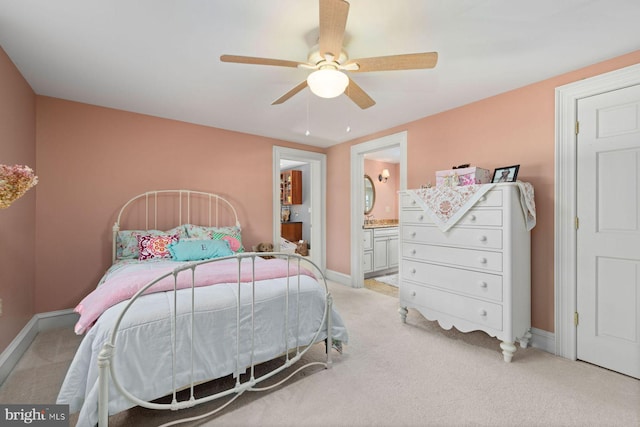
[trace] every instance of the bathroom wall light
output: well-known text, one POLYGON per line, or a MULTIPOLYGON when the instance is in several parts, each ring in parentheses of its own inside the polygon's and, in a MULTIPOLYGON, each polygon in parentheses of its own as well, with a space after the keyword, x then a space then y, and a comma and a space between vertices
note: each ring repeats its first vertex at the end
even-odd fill
POLYGON ((388 169, 383 169, 381 173, 378 177, 379 181, 382 182, 386 183, 389 177, 390 177, 390 173, 388 169))

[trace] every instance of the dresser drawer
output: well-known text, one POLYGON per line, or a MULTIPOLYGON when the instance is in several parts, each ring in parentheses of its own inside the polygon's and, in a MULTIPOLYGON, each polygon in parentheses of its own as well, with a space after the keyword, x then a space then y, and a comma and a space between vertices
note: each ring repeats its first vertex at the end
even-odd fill
POLYGON ((502 254, 497 252, 438 246, 434 246, 422 244, 403 243, 402 248, 402 256, 404 257, 440 263, 444 263, 459 267, 469 267, 498 272, 502 272, 502 254))
POLYGON ((496 301, 501 302, 503 297, 502 276, 457 268, 406 260, 402 260, 402 280, 408 280, 421 283, 472 296, 490 299, 496 301))
MULTIPOLYGON (((474 226, 502 226, 502 211, 497 209, 470 209, 456 224, 456 226, 463 225, 474 226)), ((401 222, 409 224, 434 224, 434 222, 429 214, 422 210, 401 210, 401 222)))
POLYGON ((450 245, 465 246, 481 248, 502 249, 502 230, 498 229, 455 228, 453 228, 445 232, 434 226, 422 225, 408 225, 403 227, 402 232, 402 237, 405 242, 409 242, 450 245))
POLYGON ((499 207, 503 206, 503 193, 501 189, 493 189, 483 195, 474 206, 481 207, 499 207))
POLYGON ((400 288, 400 297, 401 305, 416 305, 448 315, 466 320, 482 326, 501 331, 503 327, 502 320, 503 311, 501 305, 451 293, 432 288, 409 283, 402 281, 400 288))
POLYGON ((403 208, 412 208, 421 209, 420 205, 409 195, 404 193, 400 195, 400 207, 403 208))
MULTIPOLYGON (((503 194, 501 189, 493 189, 481 196, 474 206, 493 207, 501 207, 503 204, 503 194)), ((407 194, 402 194, 400 200, 401 208, 414 208, 421 209, 420 205, 410 196, 407 194)))

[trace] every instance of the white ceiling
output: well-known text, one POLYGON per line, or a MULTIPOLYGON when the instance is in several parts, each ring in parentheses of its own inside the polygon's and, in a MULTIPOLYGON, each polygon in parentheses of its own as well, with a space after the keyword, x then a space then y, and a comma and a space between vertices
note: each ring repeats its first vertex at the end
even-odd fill
POLYGON ((435 51, 440 54, 436 69, 351 74, 352 78, 378 103, 367 110, 360 110, 345 95, 329 100, 317 98, 306 89, 280 106, 269 104, 305 79, 308 71, 299 69, 219 62, 222 53, 303 61, 317 38, 318 0, 1 0, 0 5, 0 44, 37 94, 324 147, 366 135, 640 49, 640 0, 351 0, 345 48, 352 58, 435 51))

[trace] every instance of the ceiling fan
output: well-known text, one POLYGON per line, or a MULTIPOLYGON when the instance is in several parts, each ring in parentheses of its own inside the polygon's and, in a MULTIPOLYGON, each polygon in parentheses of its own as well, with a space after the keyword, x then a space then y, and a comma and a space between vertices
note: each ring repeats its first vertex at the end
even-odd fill
POLYGON ((345 92, 348 97, 361 108, 365 109, 375 105, 375 101, 344 72, 364 72, 421 69, 434 68, 437 62, 438 56, 437 52, 405 54, 357 59, 350 60, 342 47, 349 7, 349 2, 342 0, 319 0, 319 39, 318 46, 309 54, 307 62, 302 62, 265 58, 231 55, 221 55, 220 60, 224 62, 290 67, 314 70, 307 79, 273 102, 272 105, 281 104, 308 86, 314 94, 326 98, 336 97, 345 92))

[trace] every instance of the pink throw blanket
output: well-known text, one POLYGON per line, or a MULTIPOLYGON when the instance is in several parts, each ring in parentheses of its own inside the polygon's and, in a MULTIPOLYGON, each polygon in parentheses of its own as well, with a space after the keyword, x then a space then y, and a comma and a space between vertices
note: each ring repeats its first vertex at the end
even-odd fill
MULTIPOLYGON (((156 269, 137 271, 130 274, 121 274, 107 280, 82 300, 73 310, 81 315, 75 326, 75 333, 81 335, 91 327, 102 313, 112 306, 128 299, 153 280, 177 268, 176 263, 169 266, 163 266, 156 269)), ((238 263, 237 259, 232 259, 198 265, 195 271, 194 286, 198 287, 223 283, 238 283, 238 263)), ((294 276, 300 274, 314 277, 312 273, 303 268, 298 269, 297 264, 291 264, 287 270, 287 261, 283 259, 264 260, 257 258, 255 264, 255 281, 294 276)), ((155 284, 144 292, 144 294, 174 290, 174 281, 173 276, 168 276, 155 284)), ((251 283, 254 278, 251 260, 247 258, 242 261, 240 277, 240 283, 251 283)), ((189 288, 192 284, 192 278, 191 269, 178 273, 176 283, 177 289, 189 288)))

